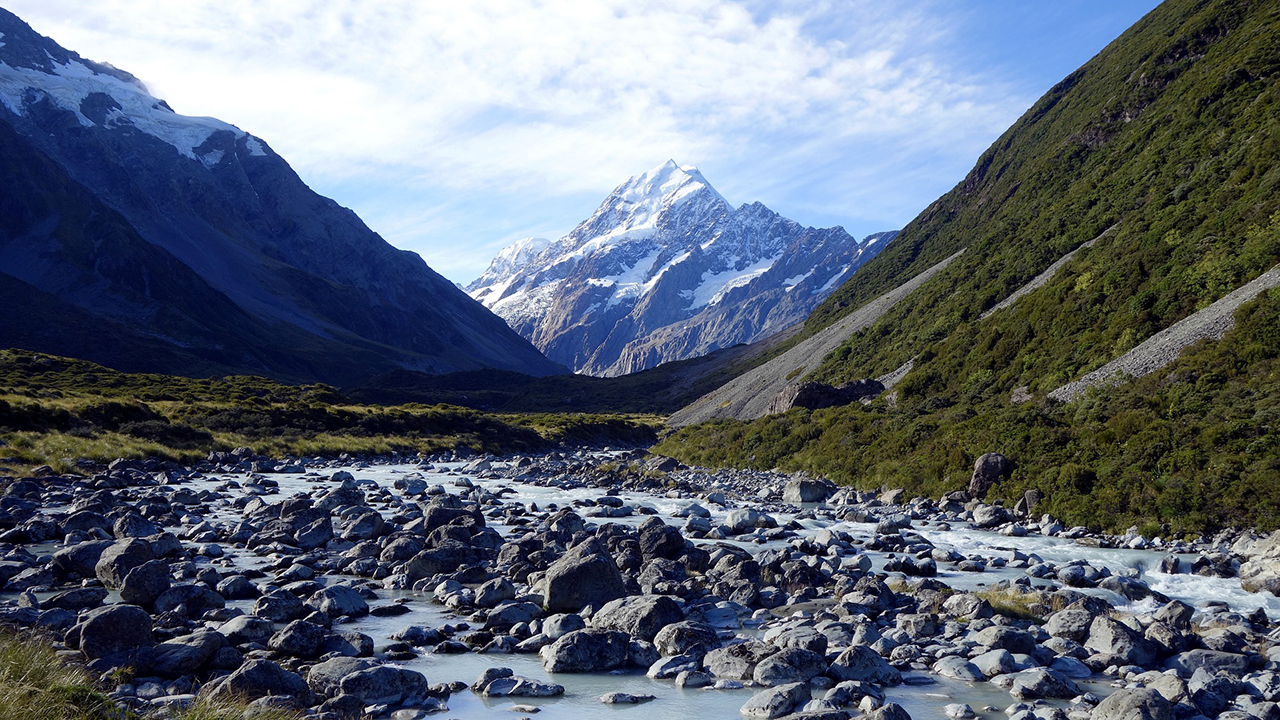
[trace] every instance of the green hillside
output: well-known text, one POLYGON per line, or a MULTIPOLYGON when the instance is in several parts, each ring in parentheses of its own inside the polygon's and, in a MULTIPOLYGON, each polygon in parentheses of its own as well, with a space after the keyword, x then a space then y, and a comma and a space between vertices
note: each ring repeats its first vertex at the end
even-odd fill
POLYGON ((895 485, 933 492, 963 487, 974 457, 988 450, 1005 451, 1019 467, 1002 491, 1011 498, 1034 486, 1050 494, 1049 508, 1066 518, 1114 528, 1144 517, 1194 530, 1234 521, 1274 527, 1280 520, 1274 448, 1266 452, 1274 393, 1275 301, 1267 298, 1241 310, 1249 318, 1217 347, 1198 347, 1179 367, 1062 407, 1043 399, 1049 391, 1107 362, 1280 262, 1280 6, 1263 2, 1169 0, 1045 95, 982 156, 966 178, 917 217, 886 250, 814 312, 801 335, 809 335, 956 251, 969 249, 945 271, 829 356, 810 378, 835 383, 883 374, 915 357, 915 368, 896 389, 896 402, 768 418, 751 423, 719 423, 683 430, 661 447, 679 458, 760 467, 803 467, 863 485, 895 485), (1069 251, 1115 227, 1038 290, 983 321, 980 316, 1069 251), (1036 401, 1010 407, 1010 392, 1025 385, 1036 401), (1190 503, 1201 498, 1225 498, 1208 510, 1190 503), (1270 333, 1271 344, 1257 342, 1257 333, 1270 333))

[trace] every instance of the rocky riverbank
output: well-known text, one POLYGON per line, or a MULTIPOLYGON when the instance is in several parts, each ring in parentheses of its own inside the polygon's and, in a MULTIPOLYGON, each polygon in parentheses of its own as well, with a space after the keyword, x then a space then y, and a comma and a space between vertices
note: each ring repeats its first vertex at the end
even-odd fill
MULTIPOLYGON (((14 479, 0 498, 0 580, 5 592, 0 621, 49 631, 66 653, 111 681, 112 696, 123 706, 153 714, 204 696, 245 698, 266 706, 291 706, 323 718, 388 717, 405 720, 444 711, 461 695, 521 699, 512 709, 530 713, 561 696, 577 673, 638 673, 675 687, 737 697, 743 717, 904 718, 902 690, 923 684, 998 689, 1008 702, 937 702, 935 716, 974 717, 1002 711, 1014 718, 1280 718, 1280 633, 1265 611, 1206 601, 1194 606, 1153 589, 1138 570, 1037 552, 1026 542, 1055 537, 1082 550, 1145 553, 1165 576, 1180 572, 1253 589, 1274 589, 1277 540, 1238 532, 1187 544, 1129 534, 1102 537, 1034 515, 1034 496, 1009 509, 979 500, 1000 468, 999 457, 983 456, 968 491, 933 499, 856 492, 803 476, 690 469, 640 452, 581 452, 514 458, 398 458, 394 473, 352 459, 276 461, 222 453, 195 467, 121 461, 93 475, 14 479), (402 625, 377 636, 368 632, 428 604, 446 622, 402 625), (976 532, 1008 542, 972 548, 943 539, 976 532), (449 670, 477 652, 493 661, 469 677, 449 670), (414 663, 433 659, 431 680, 414 663)), ((615 705, 647 702, 655 693, 609 692, 592 699, 615 705)))

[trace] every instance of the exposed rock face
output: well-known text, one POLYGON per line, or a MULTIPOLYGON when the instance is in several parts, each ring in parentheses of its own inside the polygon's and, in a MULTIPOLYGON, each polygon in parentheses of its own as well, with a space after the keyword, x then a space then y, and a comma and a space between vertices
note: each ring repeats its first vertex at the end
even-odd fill
POLYGON ((481 277, 467 286, 467 291, 554 359, 584 373, 609 376, 639 371, 664 362, 704 355, 714 350, 765 337, 802 320, 815 306, 883 247, 897 233, 874 234, 859 243, 841 228, 820 230, 801 226, 756 203, 733 209, 693 167, 668 162, 617 187, 592 216, 560 240, 526 239, 503 250, 481 277))
POLYGON ((884 391, 884 385, 875 379, 864 379, 839 387, 835 387, 817 382, 807 381, 789 384, 771 399, 766 414, 780 414, 797 407, 813 410, 845 405, 875 396, 884 391))
POLYGON ((8 205, 0 217, 0 292, 7 305, 22 297, 28 312, 0 316, 0 337, 21 338, 28 349, 86 358, 123 370, 185 374, 242 373, 340 384, 401 367, 436 372, 493 367, 541 375, 564 371, 413 254, 390 246, 349 210, 313 192, 264 141, 216 119, 179 116, 127 72, 88 60, 41 36, 8 11, 0 10, 0 155, 5 161, 0 190, 8 205))
POLYGON ((969 497, 980 499, 985 498, 987 492, 993 484, 1006 476, 1010 468, 1010 463, 1006 457, 998 453, 986 453, 978 458, 975 462, 974 469, 968 488, 969 497))

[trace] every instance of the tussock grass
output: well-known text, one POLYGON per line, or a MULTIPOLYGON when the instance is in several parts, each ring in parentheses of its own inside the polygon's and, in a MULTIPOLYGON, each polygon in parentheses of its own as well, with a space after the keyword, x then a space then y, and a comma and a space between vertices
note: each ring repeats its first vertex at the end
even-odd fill
MULTIPOLYGON (((84 669, 63 660, 46 639, 34 634, 18 634, 12 631, 0 630, 0 720, 142 720, 143 716, 120 707, 96 685, 91 675, 84 669)), ((212 702, 201 698, 190 707, 163 711, 169 720, 241 720, 246 716, 244 703, 212 702)), ((303 713, 281 709, 255 709, 251 716, 256 720, 301 720, 303 713)))

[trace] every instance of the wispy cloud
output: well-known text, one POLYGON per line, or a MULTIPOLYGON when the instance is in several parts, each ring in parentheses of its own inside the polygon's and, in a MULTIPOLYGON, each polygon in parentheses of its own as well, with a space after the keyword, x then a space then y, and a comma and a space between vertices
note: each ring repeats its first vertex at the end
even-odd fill
POLYGON ((442 271, 460 280, 479 273, 488 257, 461 257, 514 230, 568 229, 579 217, 548 218, 550 208, 574 206, 669 157, 698 165, 731 201, 761 200, 780 210, 804 206, 821 218, 905 218, 931 200, 888 178, 919 176, 919 164, 931 162, 949 172, 967 163, 1033 99, 1000 79, 964 69, 947 54, 950 16, 947 3, 854 1, 771 3, 694 0, 643 2, 612 0, 472 0, 456 3, 409 0, 187 0, 96 0, 79 4, 16 0, 7 5, 44 33, 94 59, 110 62, 136 74, 180 113, 216 116, 263 137, 319 189, 363 187, 357 202, 338 196, 398 244, 446 260, 442 271))

